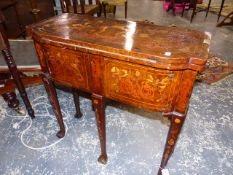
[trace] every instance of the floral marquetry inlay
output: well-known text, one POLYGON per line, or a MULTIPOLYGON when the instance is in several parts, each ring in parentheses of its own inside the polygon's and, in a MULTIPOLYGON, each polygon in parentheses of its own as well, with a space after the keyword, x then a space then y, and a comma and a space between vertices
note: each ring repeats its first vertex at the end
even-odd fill
POLYGON ((54 47, 46 48, 46 49, 48 57, 48 65, 51 72, 51 76, 52 76, 54 80, 70 85, 72 84, 72 86, 81 88, 88 89, 87 73, 86 68, 85 61, 84 57, 86 56, 82 53, 74 52, 71 50, 54 47))
POLYGON ((127 100, 131 98, 130 103, 133 103, 137 101, 141 101, 143 103, 148 103, 157 108, 156 106, 164 105, 169 108, 169 97, 172 92, 172 86, 173 82, 177 79, 177 75, 173 72, 169 71, 153 69, 143 69, 143 66, 138 66, 130 64, 124 64, 124 65, 119 61, 115 62, 110 62, 106 64, 105 71, 105 76, 109 82, 107 86, 106 93, 110 96, 114 98, 119 98, 127 100))

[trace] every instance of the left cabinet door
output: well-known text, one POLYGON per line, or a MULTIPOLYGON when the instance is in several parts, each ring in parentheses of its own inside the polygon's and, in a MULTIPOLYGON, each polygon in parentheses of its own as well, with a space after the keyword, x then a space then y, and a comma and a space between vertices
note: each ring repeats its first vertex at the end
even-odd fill
POLYGON ((80 89, 89 92, 90 88, 89 89, 88 74, 88 55, 85 53, 78 51, 76 51, 65 48, 48 45, 44 47, 44 51, 46 52, 46 60, 49 72, 53 79, 54 80, 59 83, 71 87, 80 89))

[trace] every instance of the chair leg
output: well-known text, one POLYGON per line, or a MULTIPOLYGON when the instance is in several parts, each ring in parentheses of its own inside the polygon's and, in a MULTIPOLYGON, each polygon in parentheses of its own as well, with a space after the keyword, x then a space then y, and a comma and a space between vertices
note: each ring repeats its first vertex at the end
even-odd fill
POLYGON ((113 14, 115 18, 116 10, 116 5, 114 5, 113 14))
POLYGON ((226 16, 221 22, 217 24, 217 27, 220 27, 225 25, 226 26, 233 25, 233 12, 232 12, 226 16), (225 22, 226 20, 230 20, 229 19, 231 20, 229 22, 225 22))
POLYGON ((219 13, 218 16, 217 23, 219 21, 221 14, 222 10, 225 0, 222 0, 219 13))
MULTIPOLYGON (((18 109, 19 107, 19 102, 14 91, 14 87, 13 89, 12 87, 11 92, 2 93, 2 95, 3 99, 7 102, 8 106, 9 107, 14 109, 18 109)), ((11 74, 9 73, 0 73, 0 85, 4 85, 2 86, 5 87, 5 81, 9 80, 11 78, 11 74)))
POLYGON ((100 3, 99 8, 99 12, 97 12, 97 17, 101 17, 102 11, 102 5, 100 3))
POLYGON ((206 12, 206 14, 205 18, 207 18, 209 11, 211 3, 211 0, 209 0, 208 5, 206 12))
POLYGON ((181 16, 183 17, 186 5, 186 2, 188 1, 185 0, 183 5, 182 14, 181 16))
POLYGON ((7 49, 3 49, 2 52, 4 56, 6 62, 8 66, 10 72, 15 81, 16 85, 23 100, 29 115, 32 117, 30 118, 35 118, 34 113, 34 112, 31 105, 26 92, 25 89, 25 88, 20 77, 20 75, 18 71, 14 60, 9 50, 7 49))
POLYGON ((105 19, 106 17, 106 4, 104 3, 102 3, 104 14, 105 19))
POLYGON ((171 8, 174 16, 177 15, 175 13, 176 9, 175 4, 175 0, 171 0, 170 6, 167 11, 169 11, 171 8))
POLYGON ((19 106, 19 100, 18 100, 16 95, 15 92, 12 92, 8 93, 2 94, 3 99, 7 102, 9 108, 11 108, 16 112, 21 115, 25 115, 26 114, 25 110, 21 109, 19 106))
POLYGON ((7 103, 8 105, 8 107, 15 109, 19 107, 19 102, 17 98, 16 99, 16 95, 15 92, 11 92, 11 93, 2 94, 2 96, 7 103))
POLYGON ((193 11, 191 17, 190 23, 192 23, 192 21, 196 12, 196 10, 197 0, 194 0, 193 3, 193 11))
POLYGON ((127 0, 125 3, 125 20, 127 17, 127 0))

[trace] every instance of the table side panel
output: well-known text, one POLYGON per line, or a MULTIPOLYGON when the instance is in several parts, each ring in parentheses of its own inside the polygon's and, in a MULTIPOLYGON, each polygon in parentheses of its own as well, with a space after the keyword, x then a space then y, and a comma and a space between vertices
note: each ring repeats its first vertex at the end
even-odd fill
POLYGON ((88 75, 86 74, 88 73, 86 65, 87 65, 87 54, 77 51, 70 50, 68 49, 51 46, 48 45, 44 47, 44 49, 47 55, 47 61, 49 70, 52 77, 56 82, 61 83, 67 85, 71 87, 79 88, 84 90, 89 91, 88 75))
POLYGON ((182 71, 173 71, 151 68, 151 67, 133 64, 126 62, 113 60, 105 58, 104 61, 104 93, 107 98, 113 99, 119 101, 139 107, 151 110, 160 111, 172 111, 172 104, 178 92, 176 89, 178 88, 181 80, 182 71))
MULTIPOLYGON (((38 51, 38 46, 42 46, 43 50, 47 55, 44 57, 40 56, 40 62, 44 64, 47 62, 47 65, 52 78, 57 82, 65 85, 101 95, 107 98, 123 102, 130 105, 155 111, 169 112, 173 110, 173 103, 178 94, 179 87, 182 80, 182 70, 176 71, 154 68, 149 66, 136 64, 130 62, 117 60, 109 57, 105 57, 101 56, 69 49, 45 44, 39 45, 41 44, 36 43, 37 49, 38 51)), ((46 65, 40 65, 43 67, 46 65)))

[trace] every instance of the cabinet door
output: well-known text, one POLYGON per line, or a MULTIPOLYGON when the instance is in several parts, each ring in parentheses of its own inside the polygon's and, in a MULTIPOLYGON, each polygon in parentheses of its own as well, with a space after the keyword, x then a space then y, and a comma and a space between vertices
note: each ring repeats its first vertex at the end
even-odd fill
POLYGON ((47 61, 49 70, 51 75, 54 80, 62 84, 66 85, 70 87, 78 88, 87 91, 89 91, 88 77, 87 66, 87 54, 85 53, 80 52, 53 46, 46 46, 45 48, 47 61))
POLYGON ((163 111, 163 112, 171 110, 172 103, 177 93, 176 89, 178 89, 181 78, 182 71, 175 71, 163 70, 135 64, 130 63, 122 61, 118 61, 109 59, 104 59, 104 86, 105 96, 109 98, 139 107, 148 109, 150 110, 163 111))

